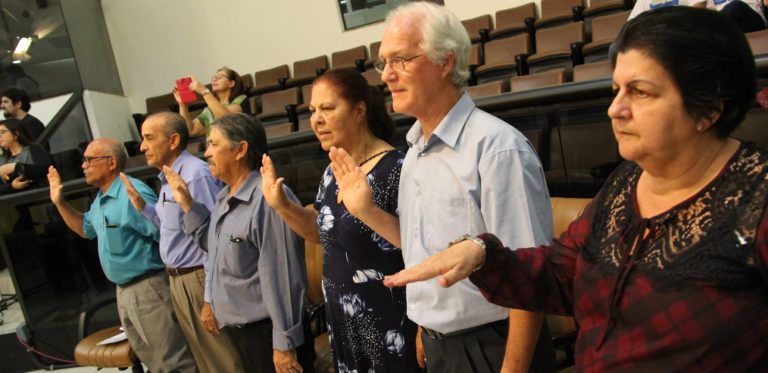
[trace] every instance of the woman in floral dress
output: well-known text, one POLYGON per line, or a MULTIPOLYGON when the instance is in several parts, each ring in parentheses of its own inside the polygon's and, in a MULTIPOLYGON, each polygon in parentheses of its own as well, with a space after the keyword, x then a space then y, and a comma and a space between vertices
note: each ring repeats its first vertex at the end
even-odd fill
POLYGON ((335 171, 331 165, 324 171, 315 203, 307 209, 291 203, 283 195, 282 178, 277 178, 272 161, 265 155, 262 171, 265 197, 270 204, 293 229, 307 240, 322 243, 324 262, 323 286, 331 347, 337 372, 410 372, 419 371, 415 356, 416 325, 406 317, 405 289, 389 289, 382 285, 383 277, 401 270, 404 265, 399 246, 399 232, 389 227, 398 227, 396 212, 400 169, 404 155, 386 142, 394 132, 394 126, 385 109, 382 95, 354 70, 340 69, 327 72, 314 81, 310 105, 312 128, 325 151, 330 151, 332 156, 345 157, 358 167, 335 171), (351 193, 369 193, 373 206, 344 205, 344 195, 351 193))

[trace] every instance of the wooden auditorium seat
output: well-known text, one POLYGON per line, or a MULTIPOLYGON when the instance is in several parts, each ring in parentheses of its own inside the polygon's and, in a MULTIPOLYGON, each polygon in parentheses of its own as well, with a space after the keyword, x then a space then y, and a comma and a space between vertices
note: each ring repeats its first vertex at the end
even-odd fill
POLYGON ((491 30, 493 30, 493 25, 491 15, 488 14, 461 21, 467 32, 470 38, 472 44, 488 41, 488 36, 491 30))
POLYGON ((365 64, 368 59, 366 46, 362 45, 341 51, 333 52, 331 56, 331 65, 333 69, 346 68, 351 68, 356 69, 361 72, 365 70, 365 64))
POLYGON ((255 72, 253 86, 249 91, 249 95, 259 95, 283 89, 285 88, 285 83, 290 77, 290 73, 288 65, 282 65, 272 68, 255 72))
POLYGON ((319 75, 328 70, 329 66, 328 58, 326 55, 323 55, 312 58, 294 62, 293 67, 293 78, 286 80, 286 87, 293 87, 302 86, 310 83, 319 75))
POLYGON ((536 9, 534 1, 515 7, 497 11, 495 15, 495 29, 489 32, 489 36, 491 40, 495 40, 528 32, 526 22, 532 22, 536 19, 536 9), (530 19, 529 21, 525 20, 530 19))

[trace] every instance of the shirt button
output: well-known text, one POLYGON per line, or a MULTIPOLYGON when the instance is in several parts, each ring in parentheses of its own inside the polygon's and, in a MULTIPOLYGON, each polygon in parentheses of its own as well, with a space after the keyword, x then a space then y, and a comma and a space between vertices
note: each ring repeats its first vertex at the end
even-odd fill
POLYGON ((416 309, 416 306, 414 305, 410 305, 410 310, 412 310, 412 311, 416 309))

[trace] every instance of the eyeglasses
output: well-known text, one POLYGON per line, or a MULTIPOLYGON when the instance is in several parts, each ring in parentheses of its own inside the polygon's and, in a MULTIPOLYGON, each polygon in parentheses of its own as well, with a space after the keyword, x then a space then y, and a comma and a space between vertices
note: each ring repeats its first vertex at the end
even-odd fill
POLYGON ((93 161, 99 160, 102 159, 108 159, 113 157, 111 156, 98 156, 94 157, 84 157, 84 162, 83 162, 86 167, 90 167, 93 161))
POLYGON ((216 74, 211 77, 211 81, 216 81, 220 79, 228 78, 227 75, 223 74, 216 74))
POLYGON ((390 60, 384 59, 377 59, 374 63, 374 67, 379 73, 383 73, 384 69, 388 65, 394 70, 400 72, 405 71, 406 63, 411 61, 419 57, 424 55, 424 53, 407 58, 401 57, 394 57, 390 60))

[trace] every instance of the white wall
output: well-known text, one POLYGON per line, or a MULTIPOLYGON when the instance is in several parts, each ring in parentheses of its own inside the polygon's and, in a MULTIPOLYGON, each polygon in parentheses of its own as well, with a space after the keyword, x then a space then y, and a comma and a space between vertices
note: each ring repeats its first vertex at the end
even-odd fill
MULTIPOLYGON (((206 82, 218 67, 226 65, 242 73, 249 73, 283 64, 291 66, 294 61, 326 54, 360 45, 367 45, 380 39, 383 28, 382 22, 344 32, 336 0, 162 0, 102 0, 103 10, 124 91, 132 112, 145 112, 145 98, 166 93, 172 89, 175 79, 186 74, 191 74, 206 82)), ((446 6, 462 20, 529 2, 525 0, 445 0, 446 6)))

